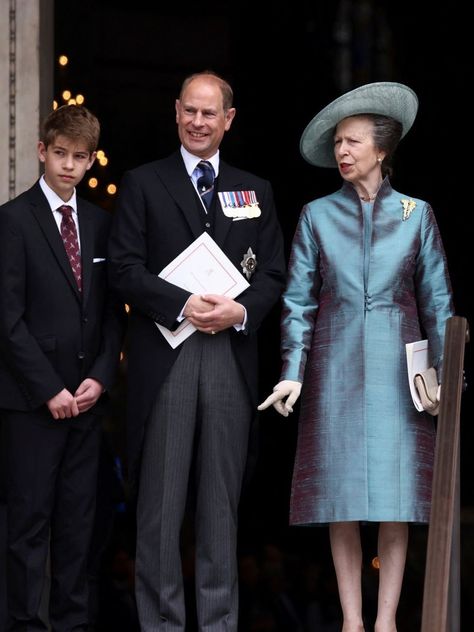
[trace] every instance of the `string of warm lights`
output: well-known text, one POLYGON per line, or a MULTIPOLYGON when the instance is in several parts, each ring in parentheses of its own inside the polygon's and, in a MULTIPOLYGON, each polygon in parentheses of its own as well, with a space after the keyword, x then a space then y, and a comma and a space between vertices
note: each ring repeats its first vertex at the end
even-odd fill
MULTIPOLYGON (((117 187, 115 183, 107 181, 106 177, 102 177, 90 176, 87 182, 88 187, 93 190, 99 190, 102 181, 105 183, 101 186, 108 196, 114 196, 117 192, 117 187)), ((57 109, 59 103, 71 105, 82 105, 85 101, 85 96, 79 93, 74 96, 70 89, 64 89, 61 94, 61 100, 53 100, 53 109, 57 109)), ((109 161, 108 157, 103 149, 98 149, 94 165, 98 165, 100 168, 104 168, 108 165, 109 161)), ((68 64, 69 60, 67 56, 63 54, 58 57, 58 63, 61 68, 65 68, 68 64)), ((120 361, 122 362, 126 359, 123 350, 120 355, 120 361)), ((126 312, 129 313, 130 309, 128 305, 125 305, 126 312)))
MULTIPOLYGON (((111 182, 107 182, 106 174, 103 174, 103 177, 92 176, 88 179, 87 183, 90 188, 95 190, 102 187, 109 196, 114 196, 117 192, 117 187, 115 183, 111 182)), ((79 93, 74 96, 70 89, 64 89, 61 94, 61 99, 53 101, 53 110, 58 107, 60 102, 70 105, 82 105, 85 101, 85 97, 83 94, 79 93)), ((101 167, 107 167, 109 160, 103 149, 98 149, 95 164, 97 164, 101 167)), ((66 54, 61 54, 58 58, 58 63, 61 68, 66 68, 69 63, 69 59, 66 54)))

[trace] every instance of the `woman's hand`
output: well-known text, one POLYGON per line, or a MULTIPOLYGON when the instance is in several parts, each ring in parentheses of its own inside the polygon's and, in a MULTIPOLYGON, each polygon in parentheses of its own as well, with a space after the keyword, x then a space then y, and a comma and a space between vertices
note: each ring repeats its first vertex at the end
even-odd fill
POLYGON ((289 413, 293 412, 293 406, 297 400, 300 394, 302 385, 300 382, 289 380, 283 380, 274 387, 273 392, 267 399, 258 406, 258 410, 263 410, 272 405, 278 413, 285 417, 288 417, 289 413))

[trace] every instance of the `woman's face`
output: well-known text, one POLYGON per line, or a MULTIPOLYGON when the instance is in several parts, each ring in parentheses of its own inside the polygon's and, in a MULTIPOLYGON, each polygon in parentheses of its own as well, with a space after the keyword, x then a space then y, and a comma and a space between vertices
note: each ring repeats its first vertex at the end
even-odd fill
POLYGON ((334 152, 340 173, 343 179, 354 184, 381 178, 381 162, 385 156, 384 152, 377 149, 373 141, 373 123, 371 119, 363 115, 356 115, 344 119, 337 125, 334 140, 334 152))

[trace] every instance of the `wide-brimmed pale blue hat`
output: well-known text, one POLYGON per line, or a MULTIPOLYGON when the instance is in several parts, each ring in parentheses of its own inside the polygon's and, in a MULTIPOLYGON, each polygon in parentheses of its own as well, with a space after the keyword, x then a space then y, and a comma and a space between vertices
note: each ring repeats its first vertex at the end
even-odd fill
POLYGON ((418 99, 414 91, 406 85, 394 82, 376 82, 361 86, 344 94, 333 101, 323 109, 312 119, 303 132, 300 142, 300 151, 302 155, 310 164, 323 167, 337 167, 334 155, 334 134, 335 128, 340 121, 347 117, 360 114, 375 114, 389 116, 402 123, 402 138, 409 131, 415 119, 418 108, 418 99))

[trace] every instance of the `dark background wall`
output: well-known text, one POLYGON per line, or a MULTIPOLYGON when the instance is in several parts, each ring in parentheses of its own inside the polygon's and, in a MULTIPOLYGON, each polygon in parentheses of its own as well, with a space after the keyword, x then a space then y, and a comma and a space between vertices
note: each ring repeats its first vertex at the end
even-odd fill
MULTIPOLYGON (((271 180, 288 250, 302 204, 339 187, 339 176, 333 171, 311 167, 301 158, 298 148, 301 132, 315 113, 342 92, 370 81, 390 80, 408 84, 420 97, 419 117, 397 151, 393 186, 407 194, 428 200, 434 208, 444 240, 452 279, 457 313, 473 322, 472 295, 469 282, 472 271, 472 106, 467 91, 472 76, 467 11, 451 1, 436 10, 431 3, 358 0, 294 1, 281 8, 272 3, 259 5, 247 2, 176 3, 176 9, 161 2, 72 0, 55 4, 55 53, 69 55, 70 63, 63 69, 56 67, 55 96, 60 103, 63 88, 86 95, 86 103, 102 121, 101 145, 110 161, 106 167, 93 166, 100 185, 94 191, 83 185, 82 194, 113 211, 114 198, 104 193, 104 183, 119 183, 124 170, 166 155, 178 147, 173 104, 185 75, 209 67, 224 75, 234 87, 237 117, 221 148, 225 159, 271 180)), ((267 617, 249 613, 246 630, 298 630, 294 610, 300 620, 320 616, 320 623, 306 623, 306 630, 331 630, 331 611, 338 611, 326 530, 287 528, 289 490, 296 434, 296 417, 285 422, 270 410, 261 416, 259 461, 252 484, 245 492, 242 503, 241 536, 242 594, 248 612, 270 612, 267 617), (259 585, 260 602, 250 586, 259 585)), ((471 629, 474 502, 472 484, 472 384, 463 397, 462 421, 463 629, 471 629)), ((419 623, 426 529, 413 530, 401 611, 406 631, 419 629, 419 623)), ((119 514, 106 555, 108 577, 124 586, 133 560, 131 524, 123 505, 117 505, 119 514)), ((279 311, 275 307, 261 334, 261 393, 266 394, 278 378, 279 311)), ((109 422, 112 457, 123 455, 123 424, 120 389, 116 414, 109 422)), ((369 610, 375 591, 370 559, 376 555, 375 535, 369 527, 365 532, 367 556, 365 568, 369 610)), ((102 578, 102 615, 113 588, 102 578)), ((466 346, 466 379, 472 383, 472 349, 466 346)))

